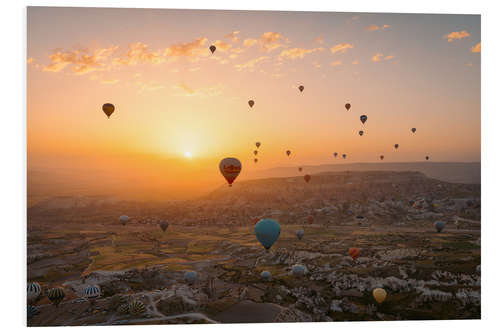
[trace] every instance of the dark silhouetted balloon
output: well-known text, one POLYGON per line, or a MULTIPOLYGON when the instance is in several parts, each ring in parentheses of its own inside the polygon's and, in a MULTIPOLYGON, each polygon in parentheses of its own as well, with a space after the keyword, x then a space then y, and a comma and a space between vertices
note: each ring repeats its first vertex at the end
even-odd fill
POLYGON ((349 111, 351 107, 351 104, 350 103, 346 103, 345 106, 346 110, 349 111))
POLYGON ((384 155, 380 155, 380 160, 383 160, 384 159, 384 155))
POLYGON ((301 240, 303 238, 304 234, 304 230, 300 229, 298 231, 297 229, 296 235, 299 240, 301 240))
POLYGON ((255 103, 253 100, 249 100, 248 103, 251 108, 252 108, 255 103))
POLYGON ((214 45, 211 45, 209 48, 212 54, 215 52, 216 48, 214 45))
POLYGON ((434 226, 439 233, 443 230, 445 226, 445 222, 441 221, 436 221, 434 224, 434 226))
POLYGON ((114 105, 110 103, 104 103, 102 107, 103 112, 107 115, 108 119, 110 118, 110 117, 113 113, 115 109, 114 105))
POLYGON ((253 151, 254 155, 257 155, 259 153, 257 152, 259 151, 255 150, 253 151))
POLYGON ((426 160, 429 160, 429 156, 426 156, 426 160))
POLYGON ((337 152, 333 152, 335 153, 333 154, 335 158, 339 155, 338 154, 337 152))
POLYGON ((309 183, 309 182, 311 178, 312 177, 308 174, 307 174, 305 175, 304 176, 304 180, 307 182, 305 183, 309 183))
POLYGON ((416 132, 416 128, 412 128, 411 130, 414 134, 416 132))
POLYGON ((301 84, 298 88, 300 92, 303 92, 304 88, 303 84, 302 86, 301 84))
POLYGON ((360 118, 361 122, 364 124, 367 120, 367 116, 365 115, 361 115, 360 118))
POLYGON ((298 170, 300 172, 302 172, 302 167, 299 167, 298 170))
POLYGON ((343 159, 346 159, 347 155, 346 154, 342 154, 343 159))
POLYGON ((261 145, 261 143, 260 142, 256 142, 255 144, 258 149, 261 145))
POLYGON ((241 167, 241 163, 238 159, 229 157, 224 159, 220 161, 219 168, 221 173, 227 181, 230 187, 232 184, 237 177, 241 171, 242 165, 241 167))
POLYGON ((290 156, 291 152, 290 150, 287 150, 286 153, 287 156, 290 156))
POLYGON ((169 225, 168 221, 164 220, 160 222, 160 227, 164 233, 166 231, 169 225))
POLYGON ((254 163, 257 163, 258 161, 258 159, 256 158, 254 158, 254 163))
POLYGON ((395 144, 394 147, 396 149, 400 148, 399 147, 399 144, 395 144))
POLYGON ((364 133, 364 131, 360 130, 359 133, 359 134, 361 137, 364 133))

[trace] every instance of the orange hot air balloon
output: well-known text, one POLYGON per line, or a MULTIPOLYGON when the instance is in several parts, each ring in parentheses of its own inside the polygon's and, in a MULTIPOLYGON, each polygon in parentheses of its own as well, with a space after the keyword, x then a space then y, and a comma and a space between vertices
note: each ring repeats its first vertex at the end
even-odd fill
POLYGON ((305 175, 304 176, 304 180, 307 182, 305 183, 309 183, 309 182, 311 178, 312 177, 308 174, 307 174, 305 175))
POLYGON ((291 152, 290 150, 287 150, 286 153, 287 156, 290 156, 291 152))
POLYGON ((384 289, 380 288, 377 288, 373 290, 373 296, 376 301, 380 304, 381 303, 386 299, 387 295, 386 291, 384 289))
POLYGON ((300 172, 302 172, 302 167, 299 167, 298 170, 300 172))
POLYGON ((345 106, 346 110, 349 111, 351 107, 351 104, 350 103, 346 103, 345 106))
POLYGON ((257 155, 259 153, 257 152, 259 151, 255 150, 253 151, 254 155, 257 155))
POLYGON ((301 84, 298 88, 300 92, 303 92, 304 88, 303 84, 302 86, 301 84))
POLYGON ((109 119, 113 112, 114 112, 115 108, 113 104, 109 103, 104 103, 102 107, 103 112, 107 115, 108 119, 109 119))
POLYGON ((237 177, 241 171, 242 166, 240 161, 238 159, 229 157, 230 158, 225 158, 220 162, 219 167, 221 173, 227 181, 230 187, 232 184, 237 177))
POLYGON ((215 52, 216 48, 217 47, 213 45, 212 44, 209 48, 212 54, 215 52))
POLYGON ((258 149, 261 145, 261 143, 260 142, 256 142, 255 144, 258 149))
POLYGON ((314 218, 311 214, 307 219, 309 224, 313 224, 314 222, 314 218))
POLYGON ((356 259, 359 255, 360 254, 360 250, 357 248, 350 248, 348 252, 350 256, 351 256, 353 260, 357 260, 356 259))
POLYGON ((249 100, 248 103, 251 108, 252 108, 255 103, 253 100, 249 100))

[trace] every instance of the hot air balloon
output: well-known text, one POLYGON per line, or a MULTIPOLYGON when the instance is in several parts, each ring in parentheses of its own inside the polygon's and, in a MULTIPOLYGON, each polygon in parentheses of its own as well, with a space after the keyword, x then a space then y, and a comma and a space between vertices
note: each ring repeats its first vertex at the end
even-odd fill
POLYGON ((307 271, 306 267, 302 265, 297 264, 292 267, 292 274, 297 277, 301 277, 305 275, 307 271))
POLYGON ((302 239, 304 235, 304 231, 302 229, 298 229, 300 230, 297 230, 296 235, 299 240, 301 240, 302 239))
POLYGON ((28 305, 27 308, 27 319, 29 320, 33 318, 35 316, 39 314, 39 312, 40 312, 38 307, 30 305, 28 305))
POLYGON ((311 215, 309 215, 307 219, 307 220, 309 224, 313 224, 314 222, 314 217, 311 215))
POLYGON ((253 151, 254 155, 257 155, 259 153, 257 152, 259 151, 255 150, 253 151))
POLYGON ((346 154, 342 154, 342 158, 345 159, 346 159, 347 155, 346 154))
POLYGON ((272 219, 262 219, 255 225, 254 232, 258 241, 262 244, 267 251, 268 251, 279 237, 280 233, 280 224, 276 221, 272 219))
POLYGON ((434 224, 434 226, 436 229, 439 234, 444 228, 446 224, 444 223, 446 222, 440 221, 436 221, 434 224))
POLYGON ((122 224, 123 225, 124 225, 128 222, 129 218, 129 217, 125 215, 121 215, 123 216, 120 216, 120 220, 122 224))
POLYGON ((338 153, 337 152, 333 152, 335 153, 333 154, 336 159, 338 155, 338 153))
POLYGON ((367 116, 365 115, 361 115, 360 118, 361 122, 364 124, 367 120, 367 116))
POLYGON ((219 168, 221 173, 227 181, 230 187, 232 184, 237 177, 241 171, 242 166, 241 165, 240 161, 238 159, 229 157, 224 159, 220 161, 219 168))
POLYGON ((346 110, 349 111, 351 107, 351 104, 350 103, 346 103, 345 106, 346 110))
POLYGON ((269 281, 271 278, 271 273, 268 271, 262 271, 260 275, 262 279, 262 280, 267 281, 269 281))
POLYGON ((384 289, 380 288, 375 288, 373 291, 373 296, 377 303, 381 303, 386 299, 387 295, 386 291, 384 289))
POLYGON ((303 92, 304 88, 303 84, 302 86, 301 84, 298 88, 300 92, 303 92))
POLYGON ((253 100, 249 100, 248 103, 251 108, 252 108, 255 103, 253 100))
POLYGON ((364 133, 364 131, 360 130, 359 133, 359 134, 361 137, 364 133))
POLYGON ((27 286, 27 298, 29 303, 33 303, 37 300, 41 293, 41 286, 36 282, 29 282, 27 286))
POLYGON ((164 233, 166 231, 169 225, 168 221, 164 220, 161 220, 159 226, 160 224, 160 227, 164 233))
POLYGON ((395 144, 394 147, 396 150, 397 148, 398 150, 399 144, 395 144))
POLYGON ((349 255, 351 256, 353 260, 356 260, 358 257, 360 253, 360 252, 359 248, 350 248, 348 251, 349 255))
POLYGON ((128 308, 129 313, 134 316, 138 316, 145 312, 145 304, 138 300, 134 300, 129 304, 128 308))
POLYGON ((64 288, 58 287, 50 290, 49 289, 48 295, 48 299, 57 307, 64 298, 65 296, 64 288))
POLYGON ((411 130, 414 134, 416 132, 416 128, 412 128, 411 130))
POLYGON ((91 286, 87 286, 84 291, 85 298, 91 302, 92 303, 94 302, 96 298, 100 297, 101 293, 100 287, 96 285, 89 285, 91 286))
POLYGON ((384 159, 384 155, 380 155, 380 160, 383 160, 384 159))
POLYGON ((217 47, 213 45, 212 44, 209 48, 212 54, 215 52, 216 48, 217 47))
POLYGON ((429 160, 429 156, 426 156, 426 160, 429 160))
POLYGON ((197 272, 193 271, 186 271, 184 275, 184 279, 187 283, 192 285, 193 284, 197 281, 198 276, 197 272))
POLYGON ((287 150, 286 153, 287 156, 290 156, 291 152, 290 150, 287 150))
POLYGON ((255 144, 257 148, 259 148, 261 144, 260 142, 256 142, 255 144))
POLYGON ((254 163, 257 163, 258 161, 258 159, 256 158, 254 158, 254 163))
POLYGON ((302 167, 299 167, 298 170, 300 172, 302 172, 302 167))
POLYGON ((474 203, 473 201, 469 199, 469 200, 466 201, 467 208, 468 207, 472 207, 474 203))
POLYGON ((311 178, 312 177, 308 174, 307 174, 305 175, 304 176, 304 180, 307 182, 305 183, 309 183, 309 182, 311 178))
POLYGON ((107 115, 108 119, 110 118, 110 117, 113 113, 115 109, 114 105, 110 103, 104 103, 102 107, 103 112, 107 115))

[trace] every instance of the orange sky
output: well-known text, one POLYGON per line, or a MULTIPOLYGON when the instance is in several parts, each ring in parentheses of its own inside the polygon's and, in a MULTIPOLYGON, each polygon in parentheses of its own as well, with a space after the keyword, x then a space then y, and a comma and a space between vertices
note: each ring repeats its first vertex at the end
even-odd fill
MULTIPOLYGON (((373 162, 383 153, 388 161, 422 161, 427 154, 435 161, 480 161, 480 17, 472 15, 439 15, 201 11, 31 7, 28 11, 28 169, 58 170, 71 169, 75 174, 94 171, 119 174, 116 184, 132 182, 167 188, 211 189, 224 182, 218 171, 218 161, 226 156, 238 157, 243 164, 242 179, 246 171, 288 165, 335 163, 332 152, 348 153, 348 162, 373 162), (116 110, 109 121, 100 108, 105 102, 114 103, 116 110), (257 164, 252 163, 256 140, 261 142, 257 164), (212 43, 219 47, 213 56, 207 49, 212 43), (364 126, 358 119, 363 113, 369 117, 364 126), (353 105, 348 113, 343 107, 347 101, 353 105), (247 104, 248 99, 256 100, 252 110, 247 104), (296 88, 301 84, 306 87, 302 94, 296 88), (285 156, 286 149, 292 150, 291 159, 285 156), (394 153, 393 144, 399 143, 400 149, 394 153), (417 134, 411 134, 410 127, 417 127, 417 134), (366 131, 362 138, 356 133, 366 131), (185 158, 186 151, 194 157, 185 158)), ((94 182, 103 184, 103 180, 96 176, 94 182)))

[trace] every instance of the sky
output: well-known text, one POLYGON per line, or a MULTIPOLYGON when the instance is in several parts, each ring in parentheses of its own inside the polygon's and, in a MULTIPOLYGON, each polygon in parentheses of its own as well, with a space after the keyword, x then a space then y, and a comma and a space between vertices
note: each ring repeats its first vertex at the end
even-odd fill
POLYGON ((219 161, 225 157, 237 157, 243 164, 241 179, 256 171, 275 167, 357 162, 376 162, 381 154, 385 156, 384 162, 423 161, 427 155, 434 161, 480 162, 480 86, 481 24, 479 15, 403 14, 312 12, 289 12, 29 7, 27 23, 27 132, 28 170, 45 170, 56 181, 66 173, 83 183, 134 191, 133 182, 158 193, 212 189, 224 182, 218 171, 219 161), (103 103, 113 103, 116 111, 108 120, 101 109, 103 103), (349 155, 346 161, 333 158, 333 151, 349 155), (257 141, 262 143, 255 164, 253 152, 257 141), (364 126, 360 121, 361 114, 369 116, 364 126), (218 48, 212 55, 209 49, 211 44, 218 48), (250 99, 256 101, 252 109, 247 103, 250 99), (344 108, 345 102, 353 105, 349 111, 344 108), (306 88, 302 93, 297 89, 301 84, 306 88), (286 149, 293 151, 289 158, 285 153, 286 149))

